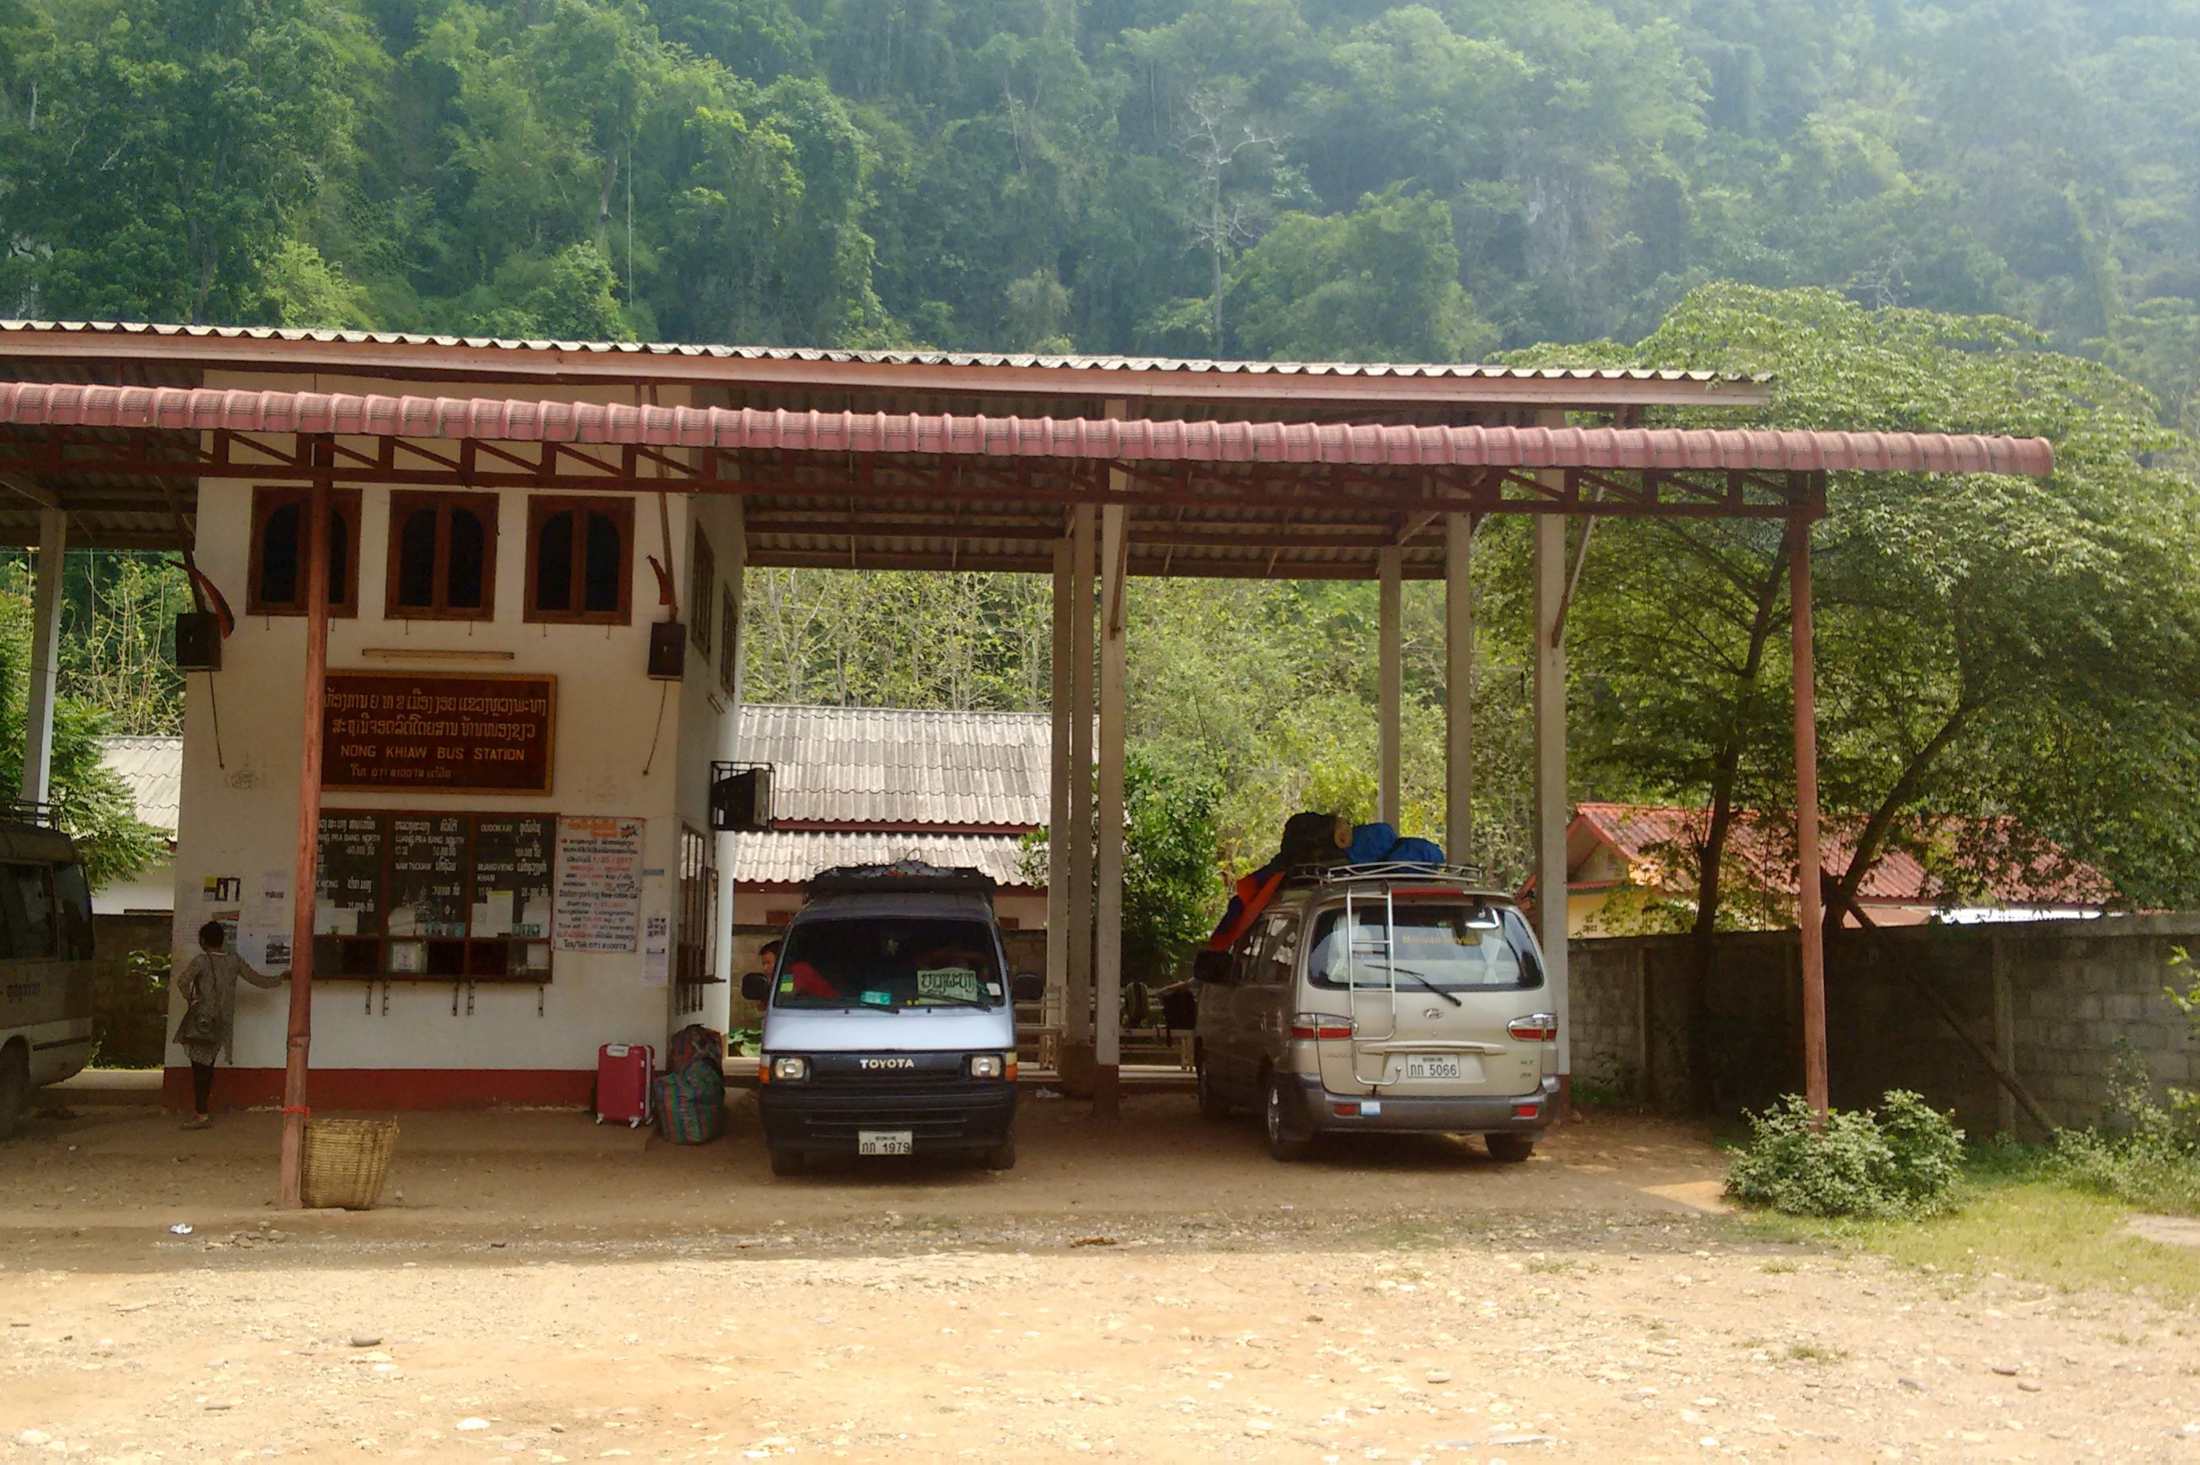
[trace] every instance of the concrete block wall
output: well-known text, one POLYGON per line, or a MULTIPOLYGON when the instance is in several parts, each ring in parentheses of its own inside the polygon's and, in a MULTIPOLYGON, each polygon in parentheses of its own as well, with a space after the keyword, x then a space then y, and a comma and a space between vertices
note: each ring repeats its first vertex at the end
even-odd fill
MULTIPOLYGON (((2019 1112, 1979 1058, 1918 991, 1928 981, 1980 1041, 1999 1052, 2058 1125, 2083 1125, 2099 1118, 2114 1058, 2124 1045, 2147 1061, 2157 1085, 2200 1083, 2200 1057, 2186 1021, 2164 997, 2174 947, 2200 948, 2200 914, 1968 927, 1929 926, 1841 936, 1827 951, 1828 1051, 1833 1101, 1843 1107, 1871 1105, 1890 1087, 1914 1089, 1976 1136, 2012 1128, 2019 1112)), ((1799 960, 1795 933, 1731 933, 1718 937, 1699 1001, 1696 947, 1686 936, 1577 940, 1570 944, 1576 1086, 1677 1114, 1692 1108, 1688 1035, 1699 1020, 1708 1038, 1715 1109, 1726 1114, 1760 1107, 1802 1086, 1799 960)))

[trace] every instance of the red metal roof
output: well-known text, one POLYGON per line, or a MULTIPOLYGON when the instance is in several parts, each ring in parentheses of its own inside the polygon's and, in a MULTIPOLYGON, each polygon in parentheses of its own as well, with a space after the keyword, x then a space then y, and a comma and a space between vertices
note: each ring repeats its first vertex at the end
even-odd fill
POLYGON ((1379 425, 1038 418, 636 406, 573 402, 0 382, 0 423, 30 426, 336 434, 835 452, 1122 460, 1633 469, 2051 474, 2054 454, 2046 440, 1910 433, 1379 425))
MULTIPOLYGON (((2025 836, 2010 820, 1941 821, 1928 832, 1928 842, 1965 847, 1981 868, 1965 871, 1980 883, 1986 903, 2013 907, 2100 908, 2114 898, 2113 885, 2099 869, 2070 857, 2046 839, 2025 836)), ((1630 882, 1652 888, 1668 888, 1677 876, 1685 879, 1708 826, 1708 810, 1605 803, 1577 804, 1573 829, 1609 846, 1628 865, 1630 882)), ((1885 845, 1859 886, 1859 899, 1867 904, 1931 906, 1950 902, 1967 905, 1902 840, 1885 845)), ((1729 833, 1728 855, 1760 889, 1792 896, 1797 879, 1792 834, 1751 811, 1742 811, 1729 833)), ((1853 832, 1830 818, 1821 832, 1821 863, 1829 875, 1840 876, 1854 855, 1853 832)), ((1904 833, 1913 842, 1920 832, 1914 825, 1904 833)))

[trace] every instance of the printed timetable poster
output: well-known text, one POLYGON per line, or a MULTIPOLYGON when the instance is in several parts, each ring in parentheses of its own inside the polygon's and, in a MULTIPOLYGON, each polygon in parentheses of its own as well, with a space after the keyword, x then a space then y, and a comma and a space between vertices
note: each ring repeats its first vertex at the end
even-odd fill
POLYGON ((633 953, 639 948, 645 819, 624 817, 570 816, 559 818, 552 920, 554 946, 563 952, 633 953))

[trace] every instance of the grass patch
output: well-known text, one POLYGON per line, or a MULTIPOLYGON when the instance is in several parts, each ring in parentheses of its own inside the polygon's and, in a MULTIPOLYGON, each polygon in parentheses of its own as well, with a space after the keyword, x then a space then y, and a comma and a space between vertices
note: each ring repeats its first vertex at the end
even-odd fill
POLYGON ((1831 1345, 1804 1342, 1787 1345, 1782 1356, 1784 1360, 1790 1362, 1818 1364, 1835 1364, 1845 1361, 1848 1356, 1847 1350, 1831 1345))
POLYGON ((2189 1306, 2200 1303, 2200 1252, 2122 1234, 2134 1208, 2070 1180, 2041 1152, 1998 1145, 1969 1152, 1951 1213, 1920 1220, 1846 1218, 1806 1219, 1765 1212, 1745 1213, 1739 1224, 1761 1237, 1849 1246, 1869 1250, 1911 1267, 1959 1275, 1988 1271, 2066 1289, 2145 1290, 2166 1302, 2189 1306))

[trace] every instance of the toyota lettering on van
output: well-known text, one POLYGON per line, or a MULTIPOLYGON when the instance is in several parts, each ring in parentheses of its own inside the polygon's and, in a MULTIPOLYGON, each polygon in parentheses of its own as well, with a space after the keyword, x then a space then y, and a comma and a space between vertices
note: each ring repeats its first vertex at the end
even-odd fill
POLYGON ((912 1069, 916 1066, 914 1059, 906 1057, 890 1057, 886 1058, 859 1058, 859 1066, 863 1069, 912 1069))

